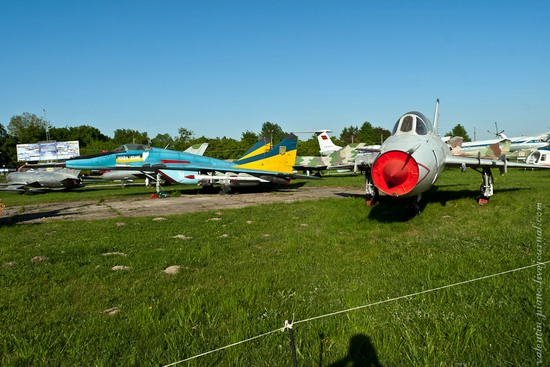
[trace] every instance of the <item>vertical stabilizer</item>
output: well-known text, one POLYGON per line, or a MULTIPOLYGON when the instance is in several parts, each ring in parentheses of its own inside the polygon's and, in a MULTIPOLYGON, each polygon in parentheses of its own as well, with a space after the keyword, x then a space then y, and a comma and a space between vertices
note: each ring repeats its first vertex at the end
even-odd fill
POLYGON ((235 167, 244 169, 259 170, 286 173, 292 173, 296 158, 296 151, 297 139, 295 135, 290 134, 277 145, 267 153, 253 156, 235 161, 235 167))
POLYGON ((320 130, 315 132, 320 135, 317 137, 320 148, 320 154, 323 156, 329 155, 334 152, 338 151, 343 148, 333 143, 329 135, 327 134, 331 132, 330 130, 320 130))
POLYGON ((246 159, 260 154, 264 154, 270 151, 272 146, 271 145, 266 139, 261 139, 255 144, 240 158, 238 159, 241 160, 246 159))
POLYGON ((209 144, 207 143, 204 143, 200 144, 196 144, 189 147, 183 152, 188 153, 189 153, 202 156, 206 150, 209 144))

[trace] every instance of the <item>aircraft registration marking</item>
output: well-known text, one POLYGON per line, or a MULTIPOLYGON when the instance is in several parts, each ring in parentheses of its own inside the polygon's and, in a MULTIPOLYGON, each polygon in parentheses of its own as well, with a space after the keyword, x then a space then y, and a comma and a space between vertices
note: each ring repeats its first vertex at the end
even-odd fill
POLYGON ((116 157, 116 163, 122 163, 139 162, 143 161, 143 159, 142 154, 127 154, 125 155, 120 155, 116 157))

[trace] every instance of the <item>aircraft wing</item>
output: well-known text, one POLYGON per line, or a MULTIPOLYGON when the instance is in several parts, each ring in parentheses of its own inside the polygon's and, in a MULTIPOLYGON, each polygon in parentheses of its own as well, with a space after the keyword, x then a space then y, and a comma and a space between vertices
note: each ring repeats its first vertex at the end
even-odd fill
POLYGON ((41 189, 44 187, 37 181, 33 182, 11 182, 3 184, 0 184, 0 191, 15 191, 20 192, 31 191, 34 189, 41 189))
MULTIPOLYGON (((493 159, 473 158, 457 156, 447 155, 445 161, 446 165, 453 166, 457 166, 474 168, 478 167, 499 168, 503 169, 505 171, 507 167, 516 168, 543 168, 542 166, 524 163, 514 162, 508 162, 504 156, 499 159, 493 159)), ((544 168, 550 168, 549 166, 544 168)))
POLYGON ((300 178, 309 177, 311 176, 299 175, 291 173, 278 172, 274 171, 262 170, 239 168, 232 166, 223 167, 207 165, 196 165, 191 163, 191 164, 172 166, 167 164, 166 167, 160 167, 157 165, 155 165, 156 169, 171 170, 197 171, 201 172, 222 173, 247 174, 253 176, 269 176, 283 178, 300 178))
POLYGON ((307 170, 316 171, 325 170, 329 167, 326 165, 294 165, 293 168, 295 170, 307 170))
POLYGON ((292 173, 294 174, 289 174, 288 177, 290 177, 292 179, 302 179, 313 180, 317 180, 322 179, 319 177, 310 175, 296 174, 292 173))
POLYGON ((10 183, 8 184, 0 184, 0 191, 14 191, 21 192, 26 191, 25 188, 25 184, 10 183))

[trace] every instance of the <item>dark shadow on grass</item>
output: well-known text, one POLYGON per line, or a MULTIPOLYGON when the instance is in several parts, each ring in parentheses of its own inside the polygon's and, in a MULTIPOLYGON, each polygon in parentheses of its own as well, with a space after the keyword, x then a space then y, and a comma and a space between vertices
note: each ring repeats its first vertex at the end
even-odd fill
POLYGON ((38 219, 45 218, 55 217, 60 215, 60 212, 64 209, 58 209, 56 210, 33 213, 21 214, 17 214, 9 216, 4 217, 0 217, 0 225, 12 225, 38 219))
MULTIPOLYGON (((443 206, 446 206, 447 202, 461 199, 466 198, 470 198, 476 201, 480 195, 479 190, 463 190, 441 191, 440 188, 443 187, 448 187, 448 185, 444 186, 434 186, 428 191, 423 194, 422 201, 429 203, 439 203, 443 206)), ((494 194, 497 195, 504 192, 512 192, 526 190, 522 188, 513 188, 501 189, 495 188, 494 194)))
MULTIPOLYGON (((233 187, 225 194, 239 194, 258 193, 280 191, 282 192, 290 190, 296 190, 305 185, 305 182, 294 182, 287 185, 264 184, 251 186, 233 187)), ((221 190, 220 191, 220 186, 215 186, 213 187, 205 187, 198 189, 198 193, 205 194, 219 194, 221 190)))
POLYGON ((360 198, 364 199, 365 198, 365 194, 351 193, 341 192, 339 193, 335 193, 335 195, 346 198, 360 198))
MULTIPOLYGON (((406 209, 406 201, 403 199, 399 200, 389 197, 382 196, 379 203, 370 210, 368 218, 386 223, 409 221, 415 217, 406 209)), ((422 195, 422 198, 419 203, 420 211, 423 212, 426 206, 438 203, 442 206, 446 206, 448 202, 463 199, 470 199, 475 203, 479 197, 479 190, 440 190, 438 186, 434 186, 422 195)), ((513 192, 523 190, 522 188, 509 188, 507 189, 495 189, 495 195, 505 192, 513 192)))
MULTIPOLYGON (((350 340, 348 354, 339 360, 329 365, 331 367, 380 367, 382 366, 378 359, 376 350, 369 337, 364 334, 356 334, 350 340)), ((322 366, 322 354, 319 362, 319 366, 322 366)), ((323 335, 321 335, 321 347, 323 340, 323 335)))

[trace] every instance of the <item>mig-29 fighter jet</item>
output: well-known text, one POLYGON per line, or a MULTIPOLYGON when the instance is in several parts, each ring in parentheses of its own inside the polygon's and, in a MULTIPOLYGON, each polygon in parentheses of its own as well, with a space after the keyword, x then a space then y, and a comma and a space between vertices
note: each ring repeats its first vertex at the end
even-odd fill
POLYGON ((259 142, 254 146, 239 160, 232 162, 183 152, 151 147, 139 144, 127 144, 110 152, 89 156, 76 157, 66 161, 66 167, 76 169, 107 170, 137 170, 143 172, 154 173, 173 183, 188 184, 196 184, 204 186, 219 184, 225 189, 238 186, 248 186, 264 184, 288 184, 291 179, 299 176, 292 173, 292 169, 296 156, 296 147, 297 137, 291 134, 269 151, 265 152, 266 142, 259 142))

